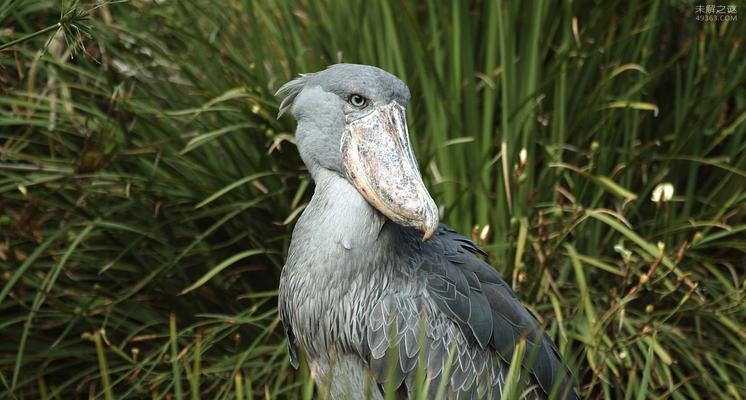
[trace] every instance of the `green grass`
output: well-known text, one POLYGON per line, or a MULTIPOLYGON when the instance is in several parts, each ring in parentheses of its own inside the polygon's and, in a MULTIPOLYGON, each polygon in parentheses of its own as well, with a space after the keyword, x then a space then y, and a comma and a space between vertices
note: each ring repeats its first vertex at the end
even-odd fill
POLYGON ((275 119, 279 101, 272 93, 297 73, 315 71, 337 61, 375 64, 403 78, 413 90, 408 121, 423 175, 448 224, 473 237, 489 251, 491 261, 545 325, 579 378, 581 397, 598 399, 743 398, 746 391, 746 239, 746 94, 742 3, 737 21, 704 23, 695 20, 695 3, 683 1, 529 2, 355 0, 343 6, 331 1, 183 1, 62 4, 46 0, 13 0, 0 3, 0 360, 0 397, 13 399, 126 398, 223 399, 312 398, 308 370, 294 371, 289 364, 274 301, 292 226, 312 194, 312 183, 295 150, 292 118, 275 119), (671 183, 675 192, 669 201, 654 203, 650 195, 663 183, 671 183))

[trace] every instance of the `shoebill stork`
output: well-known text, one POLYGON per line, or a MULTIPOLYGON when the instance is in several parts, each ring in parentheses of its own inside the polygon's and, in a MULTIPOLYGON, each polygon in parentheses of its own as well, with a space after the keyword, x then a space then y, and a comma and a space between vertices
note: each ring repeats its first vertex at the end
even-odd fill
POLYGON ((561 362, 559 351, 494 268, 480 258, 485 255, 473 242, 439 222, 437 206, 423 183, 409 139, 405 111, 411 95, 407 86, 398 78, 378 68, 364 65, 338 64, 316 73, 305 74, 281 87, 277 95, 284 96, 278 117, 290 109, 297 122, 296 141, 298 150, 315 183, 315 192, 293 230, 287 262, 282 271, 279 289, 279 313, 286 332, 292 365, 298 367, 300 350, 304 351, 314 380, 335 399, 363 398, 365 392, 372 398, 383 399, 386 388, 393 388, 396 398, 408 398, 416 388, 428 386, 427 398, 434 398, 443 380, 448 398, 500 398, 515 347, 523 337, 527 344, 522 366, 532 398, 546 398, 549 393, 563 393, 564 398, 576 398, 570 373, 561 362), (418 375, 418 362, 426 369, 418 375), (451 350, 452 364, 447 367, 451 350), (425 381, 418 386, 418 376, 425 381))

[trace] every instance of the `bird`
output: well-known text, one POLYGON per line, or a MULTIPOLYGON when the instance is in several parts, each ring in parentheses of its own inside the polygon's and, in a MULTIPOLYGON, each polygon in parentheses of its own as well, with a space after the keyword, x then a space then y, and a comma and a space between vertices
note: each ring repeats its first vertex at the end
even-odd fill
POLYGON ((425 391, 423 398, 500 399, 507 383, 506 378, 518 342, 525 341, 525 353, 521 361, 527 398, 577 398, 574 380, 557 347, 494 267, 484 260, 486 254, 471 240, 440 222, 439 209, 425 186, 409 138, 405 111, 411 96, 408 85, 392 74, 372 65, 334 64, 318 72, 301 74, 281 87, 275 95, 282 97, 277 118, 290 111, 297 122, 295 137, 297 149, 315 184, 313 195, 293 228, 288 254, 279 282, 278 309, 287 340, 291 364, 297 369, 303 353, 318 389, 334 399, 361 398, 413 398, 417 390, 425 391))

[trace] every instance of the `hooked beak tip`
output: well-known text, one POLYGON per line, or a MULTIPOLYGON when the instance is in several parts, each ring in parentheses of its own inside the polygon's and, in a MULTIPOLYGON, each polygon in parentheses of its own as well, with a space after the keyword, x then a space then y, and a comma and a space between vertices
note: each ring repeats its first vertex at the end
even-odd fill
POLYGON ((429 227, 427 227, 423 224, 424 225, 421 225, 420 229, 423 233, 423 242, 424 242, 428 240, 435 234, 437 226, 437 224, 433 224, 429 227))
POLYGON ((423 242, 428 240, 437 233, 437 228, 439 224, 439 220, 437 212, 437 209, 432 199, 429 199, 431 206, 429 209, 430 212, 426 213, 425 217, 419 221, 418 226, 419 230, 423 233, 423 242))

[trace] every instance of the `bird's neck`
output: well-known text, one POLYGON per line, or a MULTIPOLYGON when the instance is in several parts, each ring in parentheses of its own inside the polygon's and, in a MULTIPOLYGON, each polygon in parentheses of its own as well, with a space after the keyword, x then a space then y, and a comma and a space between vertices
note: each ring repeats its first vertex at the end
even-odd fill
POLYGON ((316 186, 314 195, 298 221, 293 232, 288 263, 306 263, 313 262, 320 272, 326 272, 339 276, 371 265, 385 254, 382 250, 390 239, 385 227, 387 219, 367 202, 347 180, 337 174, 325 169, 320 168, 313 173, 316 186))
POLYGON ((347 180, 326 170, 312 172, 317 186, 312 199, 297 222, 292 235, 288 257, 280 278, 279 305, 284 323, 292 327, 295 336, 311 360, 322 358, 329 354, 332 347, 354 348, 355 343, 359 343, 359 333, 353 325, 340 322, 350 321, 354 315, 367 315, 393 281, 392 274, 398 263, 396 257, 397 225, 390 222, 367 202, 347 180))

